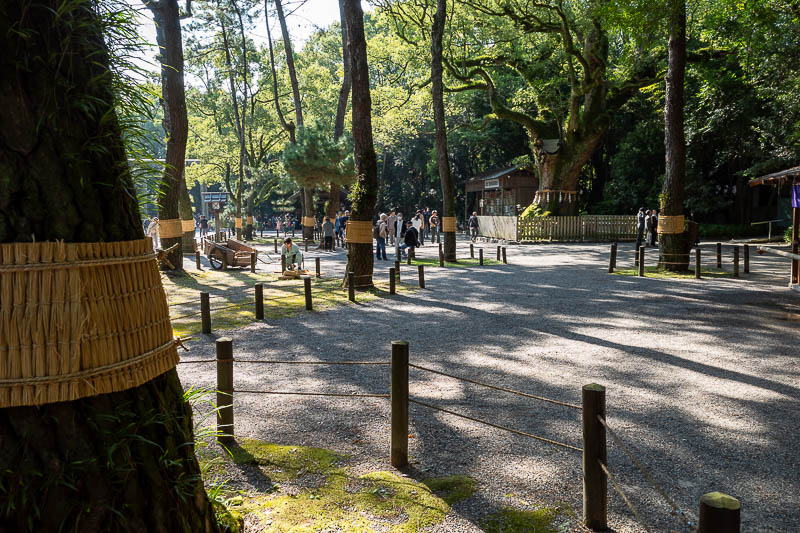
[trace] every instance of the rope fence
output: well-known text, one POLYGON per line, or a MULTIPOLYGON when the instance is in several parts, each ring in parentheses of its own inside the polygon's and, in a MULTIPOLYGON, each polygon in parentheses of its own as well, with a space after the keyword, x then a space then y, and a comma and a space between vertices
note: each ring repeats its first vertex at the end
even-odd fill
MULTIPOLYGON (((650 250, 659 253, 657 265, 662 266, 675 265, 684 266, 689 270, 694 270, 696 279, 701 279, 703 265, 701 247, 706 245, 694 245, 694 253, 666 253, 656 248, 650 250), (694 263, 694 268, 688 268, 694 263), (690 259, 694 256, 694 262, 690 259), (686 258, 684 260, 675 258, 686 258), (671 260, 662 260, 666 258, 671 260)), ((722 254, 722 243, 716 243, 715 266, 718 270, 723 270, 723 263, 733 265, 732 274, 734 278, 740 277, 740 257, 743 255, 743 273, 750 274, 750 247, 747 243, 741 246, 737 244, 725 245, 732 248, 733 255, 730 260, 722 254)), ((648 248, 640 245, 634 254, 634 268, 638 270, 638 277, 645 277, 645 264, 648 248)), ((611 244, 608 272, 613 273, 617 267, 618 243, 611 244)), ((707 264, 714 264, 714 262, 707 262, 707 264)))

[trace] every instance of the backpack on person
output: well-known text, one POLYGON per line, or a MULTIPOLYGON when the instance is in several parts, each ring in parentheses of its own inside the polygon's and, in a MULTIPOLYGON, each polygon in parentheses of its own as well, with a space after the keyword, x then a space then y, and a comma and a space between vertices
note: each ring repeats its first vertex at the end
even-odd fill
POLYGON ((377 240, 380 236, 380 223, 377 224, 373 226, 372 235, 373 239, 377 240))

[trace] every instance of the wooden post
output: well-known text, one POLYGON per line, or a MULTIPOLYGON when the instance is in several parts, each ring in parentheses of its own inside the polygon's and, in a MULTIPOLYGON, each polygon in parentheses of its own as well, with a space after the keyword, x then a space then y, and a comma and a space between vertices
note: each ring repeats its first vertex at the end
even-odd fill
POLYGON ((307 239, 305 239, 304 242, 304 252, 307 253, 308 253, 308 249, 309 243, 307 239))
POLYGON ((320 257, 315 257, 315 263, 316 277, 319 278, 321 277, 321 268, 320 257))
POLYGON ((305 306, 306 310, 313 310, 312 302, 311 285, 311 280, 310 276, 304 276, 304 280, 305 306))
POLYGON ((395 272, 396 272, 395 267, 391 267, 389 270, 389 294, 393 296, 396 292, 396 276, 395 272))
POLYGON ((717 267, 718 269, 722 267, 722 247, 721 243, 718 242, 716 245, 716 259, 717 267))
POLYGON ((608 272, 613 274, 615 267, 616 259, 617 243, 612 243, 611 245, 610 252, 610 256, 608 272))
POLYGON ((415 257, 414 248, 409 248, 407 258, 407 264, 411 266, 412 260, 415 257))
POLYGON ((256 272, 256 267, 257 257, 255 252, 251 252, 250 255, 250 264, 251 272, 254 273, 256 272))
POLYGON ((255 316, 256 320, 264 320, 264 311, 263 288, 263 283, 255 283, 255 316))
POLYGON ((210 297, 208 292, 200 292, 201 311, 202 333, 207 334, 211 334, 211 326, 210 303, 210 297))
POLYGON ((444 267, 444 256, 440 246, 439 255, 439 265, 440 267, 444 267))
POLYGON ((404 341, 393 341, 391 356, 391 429, 390 452, 390 464, 394 467, 402 467, 408 464, 408 404, 409 390, 408 381, 409 347, 408 343, 404 341))
POLYGON ((418 275, 419 287, 421 288, 425 288, 424 271, 424 265, 418 265, 418 275))
POLYGON ((507 256, 506 247, 502 247, 502 260, 503 264, 507 264, 507 256))
POLYGON ((744 243, 743 248, 743 264, 744 262, 743 269, 744 273, 747 274, 751 271, 749 269, 750 255, 749 250, 749 245, 744 243))
POLYGON ((202 270, 201 266, 200 251, 198 250, 196 251, 195 252, 195 256, 196 266, 197 270, 202 270))
POLYGON ((218 441, 222 444, 234 443, 233 386, 233 363, 232 340, 226 336, 216 340, 217 376, 217 425, 218 441))
POLYGON ((479 251, 479 263, 482 267, 484 263, 483 254, 483 248, 480 248, 479 251))
POLYGON ((474 259, 475 255, 474 254, 474 244, 472 243, 470 243, 470 258, 474 259))
POLYGON ((278 254, 278 240, 276 237, 274 240, 274 253, 278 254))
POLYGON ((355 296, 354 277, 354 272, 348 272, 347 276, 348 282, 348 297, 351 302, 356 302, 355 296))
POLYGON ((701 273, 702 269, 701 264, 701 249, 699 246, 695 248, 695 277, 697 279, 701 279, 701 273))
MULTIPOLYGON (((800 247, 798 231, 800 231, 800 207, 793 207, 793 218, 791 236, 791 253, 796 254, 800 253, 800 247)), ((790 284, 800 284, 800 261, 792 259, 791 265, 790 280, 790 284)))
POLYGON ((700 497, 700 504, 699 523, 697 533, 740 533, 740 518, 741 506, 739 501, 735 498, 719 492, 709 492, 700 497))
POLYGON ((496 259, 499 263, 501 259, 501 246, 497 246, 496 255, 496 259))
POLYGON ((645 247, 640 245, 639 250, 638 273, 639 277, 644 277, 645 273, 645 247))
POLYGON ((604 419, 606 415, 605 402, 605 387, 597 384, 589 384, 582 387, 583 466, 583 520, 586 527, 595 530, 607 530, 607 479, 599 464, 607 465, 607 453, 605 429, 597 417, 604 419))
POLYGON ((283 254, 281 257, 281 277, 286 270, 286 258, 283 254))
POLYGON ((400 279, 400 262, 399 260, 395 260, 395 273, 398 283, 400 279))
POLYGON ((228 269, 228 264, 227 253, 223 252, 222 255, 221 259, 222 265, 222 270, 224 271, 228 269))
POLYGON ((739 246, 735 246, 733 252, 734 256, 733 275, 734 279, 739 277, 739 261, 740 259, 739 246))

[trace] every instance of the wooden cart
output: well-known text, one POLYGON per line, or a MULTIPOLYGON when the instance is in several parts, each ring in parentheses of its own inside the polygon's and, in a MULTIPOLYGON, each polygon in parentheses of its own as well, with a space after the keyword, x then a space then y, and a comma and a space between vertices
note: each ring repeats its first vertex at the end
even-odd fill
POLYGON ((240 241, 234 239, 230 239, 225 243, 216 243, 204 237, 202 244, 203 246, 203 252, 207 257, 211 266, 216 270, 224 267, 223 261, 225 261, 227 267, 249 267, 251 263, 251 253, 259 254, 256 249, 240 241))

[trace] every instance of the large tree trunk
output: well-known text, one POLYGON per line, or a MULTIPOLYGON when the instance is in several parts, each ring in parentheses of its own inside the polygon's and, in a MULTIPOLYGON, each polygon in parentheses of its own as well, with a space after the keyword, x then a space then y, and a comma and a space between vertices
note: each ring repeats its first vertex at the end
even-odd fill
MULTIPOLYGON (((377 189, 377 162, 373 141, 371 119, 371 99, 369 85, 369 74, 363 22, 363 15, 360 0, 342 0, 342 9, 346 22, 347 45, 351 63, 352 91, 352 122, 356 179, 355 192, 350 220, 371 223, 376 201, 377 189)), ((346 271, 354 273, 354 282, 357 287, 370 287, 374 284, 372 280, 373 266, 372 241, 369 237, 369 242, 361 243, 348 242, 348 259, 346 271)))
POLYGON ((577 144, 562 146, 557 153, 547 153, 542 146, 534 146, 537 164, 537 174, 539 178, 539 184, 537 194, 534 201, 545 211, 555 216, 570 216, 578 214, 578 203, 579 181, 582 168, 591 160, 592 154, 602 139, 603 132, 596 132, 591 138, 577 144))
MULTIPOLYGON (((334 133, 334 142, 337 142, 341 137, 344 131, 344 124, 348 101, 351 88, 351 70, 349 54, 347 49, 346 24, 346 20, 343 11, 342 0, 339 0, 341 27, 343 66, 343 77, 337 104, 337 113, 335 118, 334 133)), ((338 182, 330 181, 330 194, 326 214, 332 221, 335 217, 340 205, 340 195, 341 188, 338 182)))
MULTIPOLYGON (((62 240, 69 242, 125 241, 143 238, 141 221, 113 102, 107 55, 93 1, 86 0, 64 5, 60 0, 40 0, 35 6, 27 2, 5 2, 0 12, 0 46, 9 53, 0 55, 0 243, 62 240)), ((35 407, 0 408, 0 488, 3 503, 0 507, 0 531, 63 531, 206 532, 218 530, 193 451, 192 414, 174 369, 141 386, 124 391, 35 407)))
POLYGON ((659 242, 660 246, 659 263, 669 271, 684 271, 688 269, 690 245, 687 232, 683 231, 683 223, 677 224, 673 221, 682 222, 684 212, 685 182, 684 92, 686 56, 686 13, 684 0, 673 0, 670 4, 670 33, 668 47, 669 58, 666 79, 665 106, 665 134, 666 166, 661 198, 661 216, 659 220, 659 242), (681 217, 673 219, 667 217, 681 217))
MULTIPOLYGON (((185 174, 184 172, 184 179, 182 179, 180 184, 181 190, 179 201, 179 211, 181 220, 191 220, 194 226, 194 219, 192 209, 191 199, 186 185, 185 174)), ((183 232, 182 249, 183 253, 194 253, 196 249, 195 230, 193 226, 192 230, 183 232)))
MULTIPOLYGON (((163 127, 167 136, 166 151, 166 162, 160 194, 159 217, 161 221, 181 219, 180 205, 186 186, 184 180, 185 154, 188 135, 188 125, 183 74, 184 68, 179 6, 177 0, 146 1, 147 6, 153 14, 159 51, 159 59, 161 66, 162 104, 164 111, 163 127)), ((179 271, 183 271, 183 246, 179 246, 166 257, 179 271)), ((161 248, 167 249, 183 241, 183 236, 162 238, 161 248)))
MULTIPOLYGON (((441 183, 443 200, 443 211, 439 218, 442 223, 439 229, 444 229, 443 217, 455 219, 455 189, 450 167, 447 149, 447 131, 444 104, 443 89, 442 41, 446 18, 446 0, 437 0, 437 10, 433 19, 431 49, 431 72, 433 108, 434 114, 437 161, 441 183)), ((447 261, 456 261, 456 240, 455 223, 450 229, 444 232, 444 256, 447 261)))
MULTIPOLYGON (((295 108, 296 126, 301 129, 304 125, 302 107, 291 42, 282 5, 280 0, 274 0, 277 14, 281 28, 282 35, 286 54, 287 67, 289 74, 295 108)), ((313 187, 303 187, 302 194, 303 234, 303 240, 313 240, 313 236, 314 224, 306 224, 305 219, 312 219, 315 215, 314 208, 313 195, 314 191, 313 187)))

